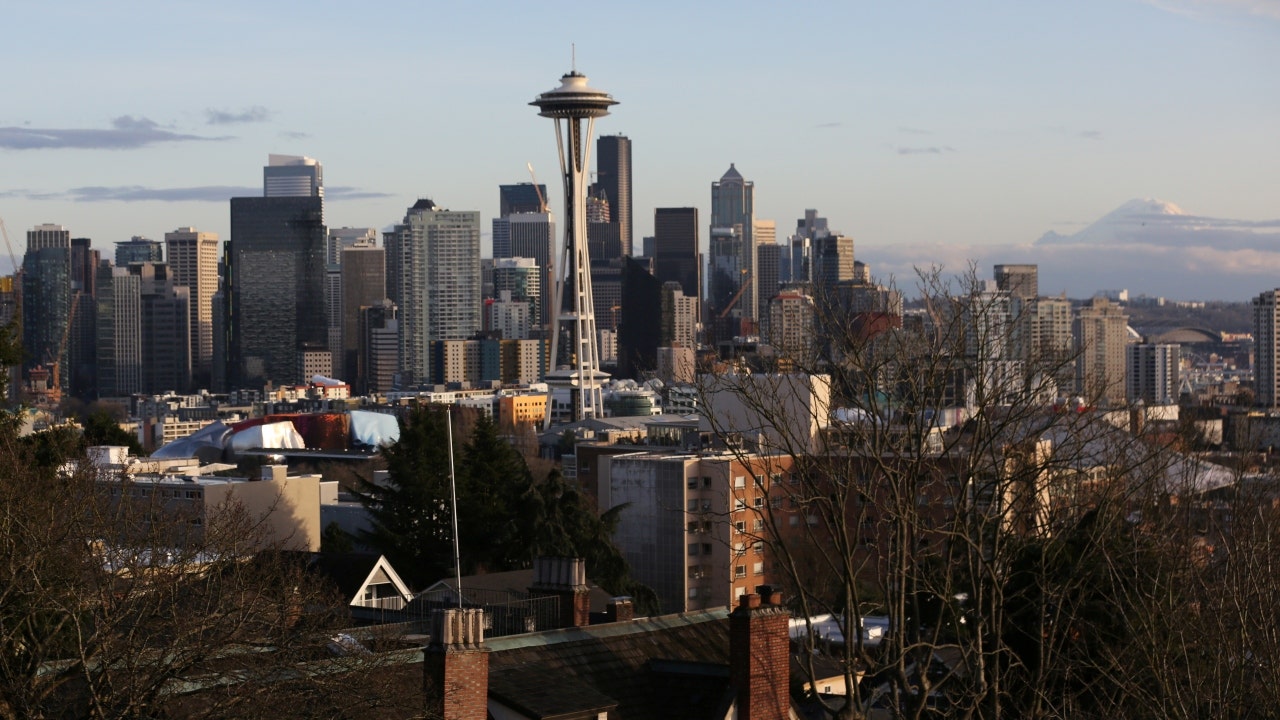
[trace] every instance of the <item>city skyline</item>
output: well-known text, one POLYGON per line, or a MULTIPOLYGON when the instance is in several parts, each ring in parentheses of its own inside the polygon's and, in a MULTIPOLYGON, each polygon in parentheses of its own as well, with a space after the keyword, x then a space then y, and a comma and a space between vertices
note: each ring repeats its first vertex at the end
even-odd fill
POLYGON ((1158 198, 1249 242, 1223 244, 1216 235, 1139 243, 1107 266, 1143 268, 1132 256, 1163 255, 1178 272, 1224 275, 1219 284, 1172 281, 1146 288, 1137 275, 1125 285, 1140 293, 1243 300, 1274 284, 1280 271, 1273 168, 1280 152, 1271 135, 1278 109, 1280 6, 1273 2, 1133 2, 1034 7, 999 2, 975 11, 925 3, 899 8, 822 5, 792 16, 755 4, 694 9, 682 27, 657 27, 657 13, 612 8, 561 24, 557 13, 519 11, 492 17, 462 6, 430 10, 433 25, 484 26, 486 33, 433 34, 430 43, 398 42, 425 10, 390 2, 354 17, 323 5, 301 15, 245 3, 153 13, 146 2, 120 9, 73 3, 15 8, 15 26, 27 29, 0 53, 40 59, 40 72, 14 78, 0 120, 0 154, 10 171, 0 186, 0 211, 13 241, 40 223, 58 223, 104 252, 135 235, 157 238, 181 226, 229 237, 228 198, 262 194, 257 169, 268 154, 306 155, 327 164, 326 225, 388 228, 417 197, 429 197, 453 210, 479 210, 484 228, 497 213, 493 185, 527 182, 530 162, 559 208, 555 156, 524 104, 571 65, 569 43, 577 45, 578 67, 628 103, 596 128, 599 135, 625 134, 633 142, 634 242, 651 233, 654 208, 693 206, 710 216, 705 187, 732 162, 757 184, 756 218, 775 220, 782 241, 807 208, 818 208, 834 231, 851 236, 874 274, 910 282, 910 265, 1039 262, 1045 291, 1083 296, 1108 285, 1078 285, 1063 269, 1097 259, 1098 247, 1036 242, 1049 232, 1068 237, 1134 198, 1158 198), (295 54, 277 35, 284 24, 324 46, 364 34, 376 39, 357 53, 295 54), (735 82, 723 82, 720 39, 776 49, 739 59, 735 82), (60 38, 61 53, 39 53, 50 37, 60 38), (417 85, 429 99, 404 98, 403 87, 417 85), (468 112, 438 112, 440 101, 468 112), (395 99, 397 113, 376 113, 395 99), (655 37, 669 50, 654 54, 655 37), (741 93, 743 77, 756 94, 741 93))

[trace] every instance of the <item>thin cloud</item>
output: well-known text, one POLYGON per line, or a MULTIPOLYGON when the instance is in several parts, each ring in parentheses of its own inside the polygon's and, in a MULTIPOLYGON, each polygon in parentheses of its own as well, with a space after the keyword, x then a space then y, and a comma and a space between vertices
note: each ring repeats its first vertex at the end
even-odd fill
POLYGON ((1280 19, 1280 0, 1144 0, 1145 4, 1165 12, 1200 21, 1216 10, 1259 17, 1267 17, 1273 19, 1280 19))
POLYGON ((252 106, 240 112, 233 112, 224 110, 206 109, 206 124, 213 125, 239 124, 265 122, 269 120, 271 116, 270 110, 262 106, 252 106))
POLYGON ((820 129, 835 128, 842 127, 844 123, 838 121, 822 123, 814 125, 814 129, 820 129))
POLYGON ((345 200, 364 199, 374 199, 394 197, 394 194, 375 191, 366 191, 359 188, 345 186, 325 187, 325 196, 329 199, 345 200))
POLYGON ((1086 130, 1078 133, 1078 137, 1091 140, 1102 140, 1103 138, 1101 131, 1093 130, 1086 130))
POLYGON ((281 131, 279 134, 280 137, 288 139, 307 139, 312 136, 308 133, 296 131, 281 131))
POLYGON ((83 202, 129 202, 148 201, 171 202, 226 202, 232 197, 240 197, 260 195, 261 187, 220 186, 203 186, 180 188, 152 188, 141 186, 88 186, 69 189, 65 195, 70 199, 83 202))
POLYGON ((902 133, 914 135, 930 135, 933 133, 928 130, 904 126, 900 126, 898 129, 902 133))
POLYGON ((145 117, 121 116, 112 120, 110 129, 0 127, 0 148, 19 150, 48 149, 135 149, 162 143, 198 141, 219 141, 231 139, 230 137, 209 137, 179 133, 162 128, 159 124, 145 117))
POLYGON ((896 149, 897 154, 902 155, 921 155, 925 154, 938 155, 955 151, 953 147, 947 146, 909 147, 898 146, 896 149))

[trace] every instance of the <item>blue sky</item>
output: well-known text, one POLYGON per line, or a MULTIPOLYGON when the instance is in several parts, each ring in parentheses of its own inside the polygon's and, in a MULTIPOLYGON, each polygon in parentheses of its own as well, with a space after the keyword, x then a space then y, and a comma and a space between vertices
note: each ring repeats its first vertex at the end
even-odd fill
MULTIPOLYGON (((915 263, 1016 262, 1041 258, 1033 243, 1048 231, 1069 236, 1133 198, 1159 198, 1201 218, 1262 223, 1259 253, 1276 239, 1268 222, 1280 216, 1280 0, 1082 0, 1070 3, 1016 2, 648 3, 374 3, 362 8, 348 2, 59 2, 7 6, 0 132, 0 212, 20 253, 25 229, 42 222, 60 223, 104 249, 137 233, 155 238, 186 224, 228 236, 230 195, 259 192, 267 153, 306 154, 324 163, 329 225, 386 227, 419 195, 454 209, 480 209, 486 229, 497 208, 497 184, 527 181, 526 162, 554 187, 556 166, 552 125, 526 103, 557 85, 576 43, 578 68, 621 103, 596 129, 633 138, 636 236, 650 233, 655 206, 708 206, 710 185, 732 162, 756 185, 757 217, 775 219, 783 236, 809 206, 856 240, 858 256, 881 275, 905 276, 915 263)), ((1149 293, 1246 296, 1280 284, 1280 253, 1250 262, 1214 256, 1215 240, 1206 235, 1195 263, 1155 270, 1138 262, 1128 288, 1149 293), (1189 285, 1185 278, 1208 273, 1229 276, 1223 284, 1189 285)), ((1096 278, 1042 267, 1045 289, 1091 294, 1096 278)))

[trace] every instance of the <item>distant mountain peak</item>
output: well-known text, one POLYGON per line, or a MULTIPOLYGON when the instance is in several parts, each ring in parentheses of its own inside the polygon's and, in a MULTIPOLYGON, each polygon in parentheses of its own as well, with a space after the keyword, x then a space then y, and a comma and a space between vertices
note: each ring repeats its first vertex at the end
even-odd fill
POLYGON ((1189 214, 1173 203, 1153 198, 1135 198, 1126 202, 1076 233, 1065 235, 1051 231, 1046 233, 1037 240, 1037 244, 1110 244, 1133 240, 1132 231, 1148 224, 1163 225, 1169 222, 1181 222, 1177 218, 1190 218, 1189 214))

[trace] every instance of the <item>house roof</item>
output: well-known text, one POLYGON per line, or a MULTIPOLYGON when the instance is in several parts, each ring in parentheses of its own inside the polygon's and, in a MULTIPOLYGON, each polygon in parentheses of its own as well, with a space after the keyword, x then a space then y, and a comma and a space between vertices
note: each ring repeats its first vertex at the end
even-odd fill
POLYGON ((407 600, 412 594, 384 556, 374 553, 354 553, 317 553, 312 560, 308 568, 328 578, 337 588, 344 599, 349 603, 359 598, 366 585, 374 581, 375 577, 381 575, 394 586, 407 600))
POLYGON ((724 718, 733 698, 729 683, 729 638, 727 610, 702 613, 674 615, 620 623, 490 639, 485 642, 490 649, 490 697, 533 718, 550 718, 608 710, 612 719, 643 720, 650 718, 724 718))
MULTIPOLYGON (((462 583, 464 597, 470 591, 479 591, 483 593, 505 592, 523 597, 528 595, 529 588, 533 585, 534 571, 531 567, 527 569, 463 576, 462 583)), ((613 596, 589 580, 587 584, 590 591, 590 612, 604 613, 613 596)), ((428 596, 445 592, 452 598, 456 591, 457 581, 451 577, 440 580, 426 588, 418 597, 428 596)), ((477 599, 472 600, 478 604, 483 604, 477 599)))

